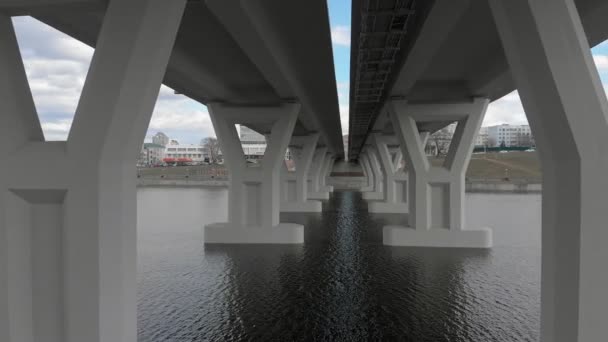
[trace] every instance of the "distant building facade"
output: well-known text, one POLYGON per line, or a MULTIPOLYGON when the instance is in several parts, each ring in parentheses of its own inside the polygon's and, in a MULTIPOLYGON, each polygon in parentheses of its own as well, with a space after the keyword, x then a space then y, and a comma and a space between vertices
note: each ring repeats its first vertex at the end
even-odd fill
POLYGON ((487 134, 487 146, 494 147, 498 147, 503 146, 507 147, 518 146, 535 146, 534 138, 529 125, 515 125, 503 124, 493 126, 485 127, 487 134))
POLYGON ((475 139, 475 146, 478 147, 488 146, 488 132, 487 127, 481 127, 475 139))
POLYGON ((153 143, 144 143, 141 150, 140 155, 138 162, 138 166, 150 166, 162 164, 165 156, 165 146, 153 143))
POLYGON ((168 145, 170 141, 170 138, 162 132, 157 132, 152 138, 152 143, 155 144, 163 146, 163 147, 168 145))
POLYGON ((244 154, 247 159, 261 159, 264 155, 267 146, 265 137, 261 134, 245 126, 240 125, 239 130, 239 135, 244 154))
POLYGON ((209 155, 207 150, 204 146, 191 144, 184 145, 177 143, 179 144, 171 144, 165 147, 165 158, 172 159, 179 159, 186 158, 191 159, 192 162, 203 162, 209 160, 209 155))

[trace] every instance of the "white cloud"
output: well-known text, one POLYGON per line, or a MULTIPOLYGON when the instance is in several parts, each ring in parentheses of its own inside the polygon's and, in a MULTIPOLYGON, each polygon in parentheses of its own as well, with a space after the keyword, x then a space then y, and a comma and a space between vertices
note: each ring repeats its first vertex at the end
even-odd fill
POLYGON ((333 44, 344 46, 350 46, 350 42, 351 37, 350 28, 349 26, 339 26, 341 25, 332 27, 331 32, 331 36, 333 44))
MULTIPOLYGON (((51 141, 66 140, 68 135, 93 54, 94 49, 30 17, 15 17, 13 20, 28 79, 46 140, 51 141)), ((205 106, 200 104, 181 95, 177 95, 168 87, 162 86, 148 131, 162 131, 184 143, 196 143, 203 137, 215 135, 205 106)))
POLYGON ((608 55, 600 55, 594 54, 593 57, 595 63, 600 73, 604 72, 608 72, 608 55))
POLYGON ((483 126, 490 126, 504 123, 515 124, 527 124, 527 119, 517 91, 515 91, 493 102, 489 105, 483 122, 483 126))

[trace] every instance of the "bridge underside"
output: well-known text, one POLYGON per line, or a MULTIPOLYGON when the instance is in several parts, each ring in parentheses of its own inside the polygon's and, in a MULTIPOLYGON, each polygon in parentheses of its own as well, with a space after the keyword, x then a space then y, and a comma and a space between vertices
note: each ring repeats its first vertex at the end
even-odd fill
POLYGON ((489 247, 492 242, 491 232, 477 227, 467 227, 463 209, 465 176, 475 139, 488 103, 517 89, 535 138, 543 173, 542 254, 542 341, 592 341, 604 339, 607 321, 603 312, 608 304, 606 272, 596 272, 607 258, 608 184, 605 179, 608 170, 608 101, 589 48, 608 38, 608 2, 599 0, 433 1, 356 0, 353 4, 350 101, 349 160, 359 160, 368 177, 364 198, 370 199, 369 210, 379 212, 409 213, 408 225, 384 227, 384 244, 404 246, 463 247, 489 247), (424 152, 427 135, 452 123, 458 124, 443 166, 432 166, 424 152), (394 149, 400 150, 406 165, 407 175, 396 164, 394 149))

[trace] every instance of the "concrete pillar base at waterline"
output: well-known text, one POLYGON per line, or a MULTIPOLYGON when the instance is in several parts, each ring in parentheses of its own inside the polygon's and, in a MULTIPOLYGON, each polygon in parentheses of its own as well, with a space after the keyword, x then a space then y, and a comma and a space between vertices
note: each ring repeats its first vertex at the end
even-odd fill
POLYGON ((207 107, 227 166, 231 174, 228 203, 228 222, 209 224, 204 227, 204 241, 208 244, 298 244, 304 242, 304 226, 297 224, 279 223, 280 205, 281 169, 284 165, 284 156, 300 111, 300 105, 291 103, 273 107, 256 107, 232 106, 220 103, 210 103, 207 107), (257 127, 264 125, 271 125, 268 132, 258 132, 267 136, 267 149, 259 165, 247 164, 235 124, 251 125, 257 127))
POLYGON ((492 234, 488 228, 465 229, 464 207, 465 203, 465 173, 471 157, 475 136, 479 129, 489 102, 486 98, 477 98, 469 102, 433 104, 409 104, 403 100, 395 100, 388 103, 387 108, 404 156, 409 166, 408 179, 408 203, 409 207, 408 226, 386 226, 383 230, 383 241, 385 245, 400 246, 480 248, 488 248, 492 246, 492 234), (418 131, 416 121, 446 121, 447 117, 458 124, 443 166, 432 166, 424 152, 424 134, 418 131))
POLYGON ((329 153, 327 147, 318 147, 315 152, 313 161, 310 172, 310 176, 308 184, 309 188, 307 193, 308 199, 317 200, 329 200, 331 191, 333 191, 333 187, 326 186, 324 181, 329 167, 331 153, 329 153))
POLYGON ((382 175, 379 164, 375 155, 375 151, 369 146, 366 146, 361 156, 361 161, 366 172, 368 176, 368 186, 365 188, 370 190, 362 193, 362 198, 365 200, 381 200, 384 198, 384 194, 382 192, 383 185, 382 180, 382 175))
POLYGON ((319 138, 318 132, 307 136, 293 136, 289 146, 296 168, 295 172, 288 172, 287 168, 283 165, 283 174, 282 191, 281 212, 298 212, 302 213, 315 212, 322 212, 322 201, 314 200, 309 199, 307 179, 310 168, 313 160, 314 154, 319 138))
POLYGON ((76 342, 137 341, 137 228, 136 167, 134 162, 141 148, 166 69, 187 1, 133 0, 128 1, 109 1, 96 42, 96 47, 74 117, 67 141, 45 141, 25 72, 11 18, 0 13, 0 101, 2 108, 0 119, 0 206, 0 342, 76 342))

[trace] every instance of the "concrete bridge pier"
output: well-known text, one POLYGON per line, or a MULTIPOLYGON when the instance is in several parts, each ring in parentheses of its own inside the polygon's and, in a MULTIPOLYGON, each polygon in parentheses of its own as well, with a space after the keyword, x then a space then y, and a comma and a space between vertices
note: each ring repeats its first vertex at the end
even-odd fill
POLYGON ((204 227, 205 243, 304 243, 303 225, 279 222, 280 205, 281 169, 284 165, 284 156, 300 111, 300 104, 284 104, 276 107, 240 106, 232 106, 220 103, 208 103, 209 113, 227 166, 231 174, 230 181, 228 207, 228 222, 211 224, 204 227), (272 127, 267 136, 267 148, 260 165, 247 164, 236 129, 235 124, 249 124, 255 127, 256 124, 272 122, 272 127))
POLYGON ((185 6, 186 1, 133 0, 129 1, 110 1, 98 36, 96 48, 67 141, 47 142, 44 137, 31 94, 10 16, 0 16, 0 100, 2 104, 0 120, 0 257, 0 342, 108 342, 137 340, 136 233, 136 174, 135 160, 144 138, 166 69, 185 6))
POLYGON ((284 167, 285 180, 282 189, 283 199, 281 202, 281 212, 322 212, 322 202, 317 200, 308 200, 308 188, 307 179, 312 163, 314 154, 319 138, 319 134, 315 133, 307 136, 299 136, 291 138, 290 148, 295 164, 296 168, 295 172, 288 172, 286 167, 284 167))
POLYGON ((364 152, 362 152, 359 159, 359 163, 361 166, 363 173, 365 177, 365 183, 360 189, 360 191, 364 193, 374 191, 374 176, 366 156, 364 152))
POLYGON ((394 136, 385 136, 380 133, 374 133, 371 137, 372 148, 377 152, 380 159, 380 164, 383 176, 383 183, 382 200, 368 202, 368 211, 372 213, 408 213, 406 175, 403 171, 398 169, 401 162, 402 154, 400 153, 392 154, 389 145, 392 141, 394 145, 396 140, 394 136))
POLYGON ((333 165, 333 158, 327 147, 318 147, 315 152, 314 157, 309 176, 309 183, 308 198, 314 200, 329 200, 329 193, 333 191, 333 187, 326 185, 326 178, 331 170, 331 165, 333 165))
POLYGON ((475 136, 482 122, 489 100, 484 98, 478 98, 469 103, 409 104, 403 100, 393 100, 387 104, 390 117, 409 167, 408 195, 409 211, 409 227, 395 226, 384 226, 383 240, 386 245, 444 247, 461 247, 484 248, 491 247, 492 243, 491 231, 487 229, 465 230, 464 204, 465 184, 465 174, 471 157, 475 136), (443 166, 439 167, 431 166, 425 154, 422 135, 418 131, 416 121, 446 121, 447 119, 458 122, 451 146, 443 166))
MULTIPOLYGON (((491 0, 490 5, 513 77, 537 143, 543 174, 542 225, 541 314, 541 341, 564 342, 568 341, 589 342, 606 340, 608 297, 608 273, 606 269, 608 233, 608 103, 577 8, 572 0, 541 1, 537 0, 507 1, 491 0)), ((604 25, 607 21, 602 17, 595 25, 604 25)), ((584 28, 592 30, 596 28, 590 25, 584 28)))
POLYGON ((327 153, 325 157, 324 163, 324 167, 322 171, 322 176, 320 179, 320 185, 319 187, 322 192, 326 192, 329 193, 334 191, 334 187, 330 185, 327 185, 327 179, 330 175, 333 169, 333 167, 335 162, 335 158, 333 154, 334 153, 327 153))
POLYGON ((365 165, 367 165, 368 174, 372 175, 373 183, 372 190, 362 194, 362 198, 366 200, 381 200, 384 198, 383 189, 383 174, 380 165, 376 156, 376 151, 370 146, 365 146, 362 155, 362 159, 365 165))

